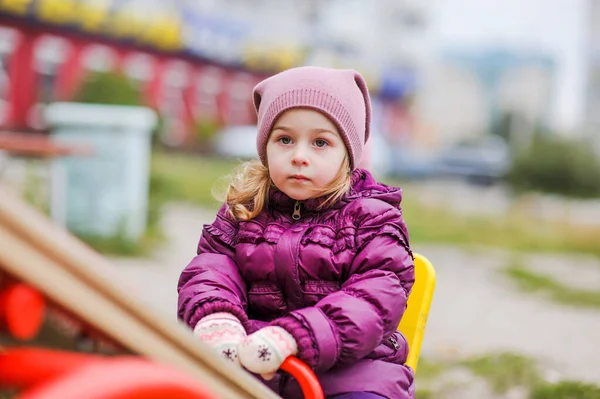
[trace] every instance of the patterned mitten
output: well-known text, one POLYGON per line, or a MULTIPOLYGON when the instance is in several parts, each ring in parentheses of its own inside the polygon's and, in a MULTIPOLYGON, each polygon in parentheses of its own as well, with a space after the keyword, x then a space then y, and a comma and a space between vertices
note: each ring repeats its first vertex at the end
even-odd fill
POLYGON ((297 354, 298 350, 296 341, 287 331, 280 327, 276 326, 267 326, 248 336, 241 342, 238 348, 238 354, 241 365, 251 372, 261 375, 264 379, 268 380, 272 378, 280 367, 284 360, 289 356, 297 354))
POLYGON ((196 325, 194 329, 194 335, 206 344, 213 348, 226 359, 240 365, 237 350, 239 344, 246 336, 245 330, 240 321, 233 315, 229 313, 219 312, 203 317, 196 325))

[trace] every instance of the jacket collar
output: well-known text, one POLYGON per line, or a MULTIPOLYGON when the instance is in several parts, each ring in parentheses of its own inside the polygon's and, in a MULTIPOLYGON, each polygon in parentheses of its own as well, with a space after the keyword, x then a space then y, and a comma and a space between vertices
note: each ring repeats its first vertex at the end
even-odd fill
MULTIPOLYGON (((395 207, 399 207, 402 197, 402 189, 390 186, 377 182, 369 171, 364 169, 355 169, 352 173, 350 190, 337 202, 328 207, 330 209, 340 208, 354 200, 363 197, 377 198, 390 204, 395 207)), ((319 211, 319 206, 326 200, 326 196, 312 198, 302 201, 297 201, 284 193, 274 186, 269 189, 268 203, 267 208, 284 212, 293 211, 296 201, 301 204, 303 211, 308 211, 312 212, 319 211)))

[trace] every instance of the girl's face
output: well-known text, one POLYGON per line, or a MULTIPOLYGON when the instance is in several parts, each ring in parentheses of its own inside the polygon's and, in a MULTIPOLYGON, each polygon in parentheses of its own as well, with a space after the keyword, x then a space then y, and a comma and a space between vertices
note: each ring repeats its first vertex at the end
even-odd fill
POLYGON ((296 200, 305 200, 316 196, 334 180, 346 155, 346 147, 334 123, 320 112, 305 108, 295 108, 286 111, 277 119, 270 134, 266 149, 269 174, 276 187, 290 197, 296 200))

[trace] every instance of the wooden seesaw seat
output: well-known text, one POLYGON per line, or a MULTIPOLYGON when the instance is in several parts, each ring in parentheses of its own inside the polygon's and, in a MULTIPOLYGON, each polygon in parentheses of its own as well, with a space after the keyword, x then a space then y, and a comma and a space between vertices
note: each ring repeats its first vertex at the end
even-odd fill
POLYGON ((138 300, 119 287, 118 281, 111 281, 103 271, 114 268, 108 261, 40 213, 0 188, 0 389, 17 389, 22 398, 89 398, 120 399, 166 397, 197 398, 278 398, 275 394, 247 373, 216 356, 183 326, 150 310, 138 300), (71 323, 112 348, 111 356, 54 350, 37 347, 22 347, 23 342, 36 334, 44 321, 43 315, 54 309, 70 319, 71 323))

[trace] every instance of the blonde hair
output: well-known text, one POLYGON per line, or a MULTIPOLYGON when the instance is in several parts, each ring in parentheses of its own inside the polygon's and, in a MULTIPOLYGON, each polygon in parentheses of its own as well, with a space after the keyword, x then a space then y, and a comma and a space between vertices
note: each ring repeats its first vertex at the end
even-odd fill
MULTIPOLYGON (((224 201, 228 206, 228 213, 236 220, 246 221, 252 219, 262 212, 268 202, 269 192, 273 184, 270 177, 268 168, 263 165, 259 160, 242 163, 229 177, 230 181, 225 193, 224 201)), ((318 209, 323 209, 335 203, 345 194, 349 191, 351 184, 350 161, 346 155, 337 174, 328 186, 320 190, 316 190, 314 197, 326 196, 325 200, 321 203, 318 209)))

